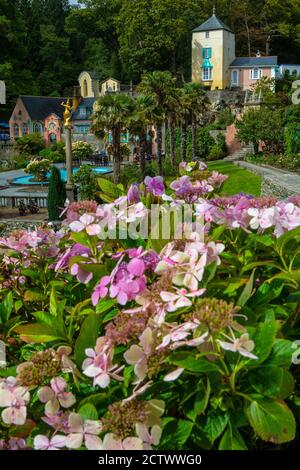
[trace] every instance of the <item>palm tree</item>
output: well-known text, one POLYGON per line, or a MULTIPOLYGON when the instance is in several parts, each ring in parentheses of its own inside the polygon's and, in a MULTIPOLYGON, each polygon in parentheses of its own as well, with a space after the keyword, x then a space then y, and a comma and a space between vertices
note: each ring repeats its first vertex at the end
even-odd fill
POLYGON ((181 125, 182 140, 181 149, 182 160, 186 160, 186 139, 187 129, 190 124, 191 127, 191 154, 192 160, 196 160, 196 139, 197 125, 200 119, 208 109, 209 103, 202 85, 197 83, 186 83, 181 91, 180 105, 181 125))
POLYGON ((140 149, 141 163, 141 167, 142 179, 144 179, 146 175, 146 155, 148 143, 147 141, 148 129, 156 119, 156 115, 155 112, 156 108, 156 104, 154 99, 152 95, 139 94, 136 99, 133 113, 129 117, 127 120, 127 127, 131 134, 139 137, 140 149))
POLYGON ((174 168, 175 162, 175 140, 174 135, 175 131, 175 127, 178 122, 178 104, 180 96, 180 90, 174 87, 175 88, 171 88, 166 100, 166 108, 168 124, 169 136, 169 144, 170 162, 172 167, 174 168))
POLYGON ((155 108, 153 111, 155 115, 155 121, 152 123, 156 126, 157 144, 157 157, 159 170, 159 174, 163 175, 162 158, 162 126, 165 120, 167 112, 167 103, 171 92, 174 87, 174 81, 175 81, 170 72, 158 71, 150 72, 143 75, 142 80, 138 88, 141 93, 152 96, 155 101, 155 108))
POLYGON ((126 128, 126 123, 134 107, 134 103, 131 97, 123 94, 114 93, 102 97, 96 102, 94 115, 93 132, 97 135, 104 135, 110 132, 112 137, 113 159, 113 165, 114 181, 116 184, 120 182, 120 171, 122 155, 121 152, 121 135, 126 128))

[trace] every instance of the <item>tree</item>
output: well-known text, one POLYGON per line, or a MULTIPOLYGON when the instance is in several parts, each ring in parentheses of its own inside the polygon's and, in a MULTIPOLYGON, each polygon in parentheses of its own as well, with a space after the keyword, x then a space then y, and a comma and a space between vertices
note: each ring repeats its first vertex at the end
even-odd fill
POLYGON ((130 79, 138 80, 144 71, 169 70, 174 74, 179 73, 184 69, 184 73, 190 75, 190 67, 186 65, 186 57, 190 58, 187 53, 180 54, 181 50, 186 47, 187 40, 190 48, 190 34, 192 30, 203 17, 200 4, 194 0, 134 0, 123 0, 121 8, 116 18, 118 38, 120 45, 120 56, 124 67, 128 72, 130 79))
POLYGON ((122 157, 121 146, 121 135, 126 129, 127 120, 133 111, 134 105, 132 98, 123 94, 114 93, 101 97, 96 103, 95 108, 93 130, 96 135, 104 135, 111 134, 113 153, 113 160, 114 182, 119 184, 120 180, 120 166, 122 157))
POLYGON ((174 88, 174 79, 170 72, 154 71, 143 75, 142 80, 138 88, 139 91, 152 97, 155 103, 153 113, 155 117, 153 123, 156 128, 157 154, 159 173, 161 175, 163 174, 162 157, 162 126, 165 120, 167 111, 167 107, 169 100, 174 88))
POLYGON ((281 109, 273 110, 264 106, 257 109, 249 109, 244 115, 242 119, 236 122, 236 126, 238 130, 237 136, 239 140, 247 144, 251 143, 254 149, 254 153, 258 152, 260 143, 263 143, 265 150, 269 152, 280 153, 283 147, 284 134, 283 117, 281 109))
POLYGON ((49 181, 48 192, 48 198, 47 202, 48 208, 48 216, 50 221, 55 221, 59 220, 60 214, 63 207, 66 199, 66 195, 65 186, 61 179, 61 175, 59 169, 53 165, 49 181))
POLYGON ((156 119, 155 110, 155 101, 152 95, 147 95, 139 94, 136 99, 134 103, 134 110, 127 120, 127 126, 131 134, 139 138, 141 163, 141 169, 142 179, 144 179, 146 175, 146 158, 145 160, 148 145, 147 138, 149 129, 152 124, 156 119))
POLYGON ((209 106, 209 102, 206 95, 204 90, 202 84, 196 83, 189 83, 184 86, 184 93, 186 96, 187 103, 186 104, 190 106, 190 113, 191 135, 191 156, 192 160, 196 160, 196 137, 197 127, 200 121, 203 117, 209 106))

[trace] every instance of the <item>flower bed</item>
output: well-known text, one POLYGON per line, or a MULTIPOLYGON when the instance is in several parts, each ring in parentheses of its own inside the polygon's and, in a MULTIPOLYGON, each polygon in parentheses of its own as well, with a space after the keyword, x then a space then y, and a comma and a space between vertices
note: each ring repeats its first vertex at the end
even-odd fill
POLYGON ((0 370, 0 448, 14 450, 25 448, 46 450, 65 449, 113 450, 132 449, 261 449, 295 445, 300 402, 297 363, 299 349, 294 341, 299 337, 300 199, 295 196, 284 202, 272 197, 256 198, 242 194, 231 197, 217 196, 227 176, 209 172, 203 163, 180 165, 180 178, 167 184, 159 177, 147 178, 144 183, 125 188, 100 179, 102 205, 89 201, 68 205, 63 227, 58 233, 50 228, 15 232, 0 240, 2 250, 1 271, 0 337, 6 347, 6 362, 0 370), (187 206, 191 211, 189 222, 169 224, 169 237, 163 230, 163 214, 187 206), (152 204, 160 204, 161 213, 154 218, 156 224, 142 233, 138 228, 151 217, 152 204), (177 237, 180 228, 187 229, 184 237, 177 237))

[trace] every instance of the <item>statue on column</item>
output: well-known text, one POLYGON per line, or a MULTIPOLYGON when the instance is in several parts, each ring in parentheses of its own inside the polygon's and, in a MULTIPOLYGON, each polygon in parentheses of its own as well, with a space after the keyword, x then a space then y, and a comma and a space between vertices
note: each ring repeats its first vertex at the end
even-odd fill
POLYGON ((64 116, 64 127, 70 129, 71 127, 71 119, 72 107, 70 103, 70 99, 68 98, 66 103, 62 102, 61 104, 65 109, 63 116, 64 116))

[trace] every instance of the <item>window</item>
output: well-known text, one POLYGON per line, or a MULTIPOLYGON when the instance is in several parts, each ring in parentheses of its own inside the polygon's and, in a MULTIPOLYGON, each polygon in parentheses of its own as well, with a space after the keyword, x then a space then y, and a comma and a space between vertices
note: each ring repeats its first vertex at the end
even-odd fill
POLYGON ((212 80, 212 68, 204 67, 202 70, 202 80, 204 81, 208 81, 212 80))
POLYGON ((84 79, 83 86, 83 96, 86 97, 88 96, 88 86, 87 81, 88 80, 84 79))
POLYGON ((86 108, 82 107, 80 107, 79 110, 79 115, 81 116, 85 116, 86 114, 86 108))
POLYGON ((250 73, 250 77, 252 80, 256 80, 261 78, 262 76, 262 70, 257 68, 253 68, 255 69, 252 69, 250 73))
POLYGON ((34 133, 38 133, 41 134, 42 132, 42 125, 39 123, 34 123, 33 126, 33 131, 34 133))
POLYGON ((14 124, 14 138, 18 138, 19 136, 19 128, 18 124, 14 124))
POLYGON ((23 123, 22 126, 22 135, 26 135, 28 132, 28 127, 26 123, 23 123))
POLYGON ((205 38, 209 38, 210 35, 208 30, 207 32, 206 30, 205 34, 205 38))
POLYGON ((233 70, 232 73, 232 84, 233 86, 237 86, 238 84, 238 72, 237 70, 233 70))
POLYGON ((75 132, 78 133, 83 134, 87 134, 89 132, 90 126, 88 125, 76 125, 75 128, 75 132))
POLYGON ((203 56, 203 59, 210 59, 212 56, 212 48, 203 48, 202 52, 203 56))

